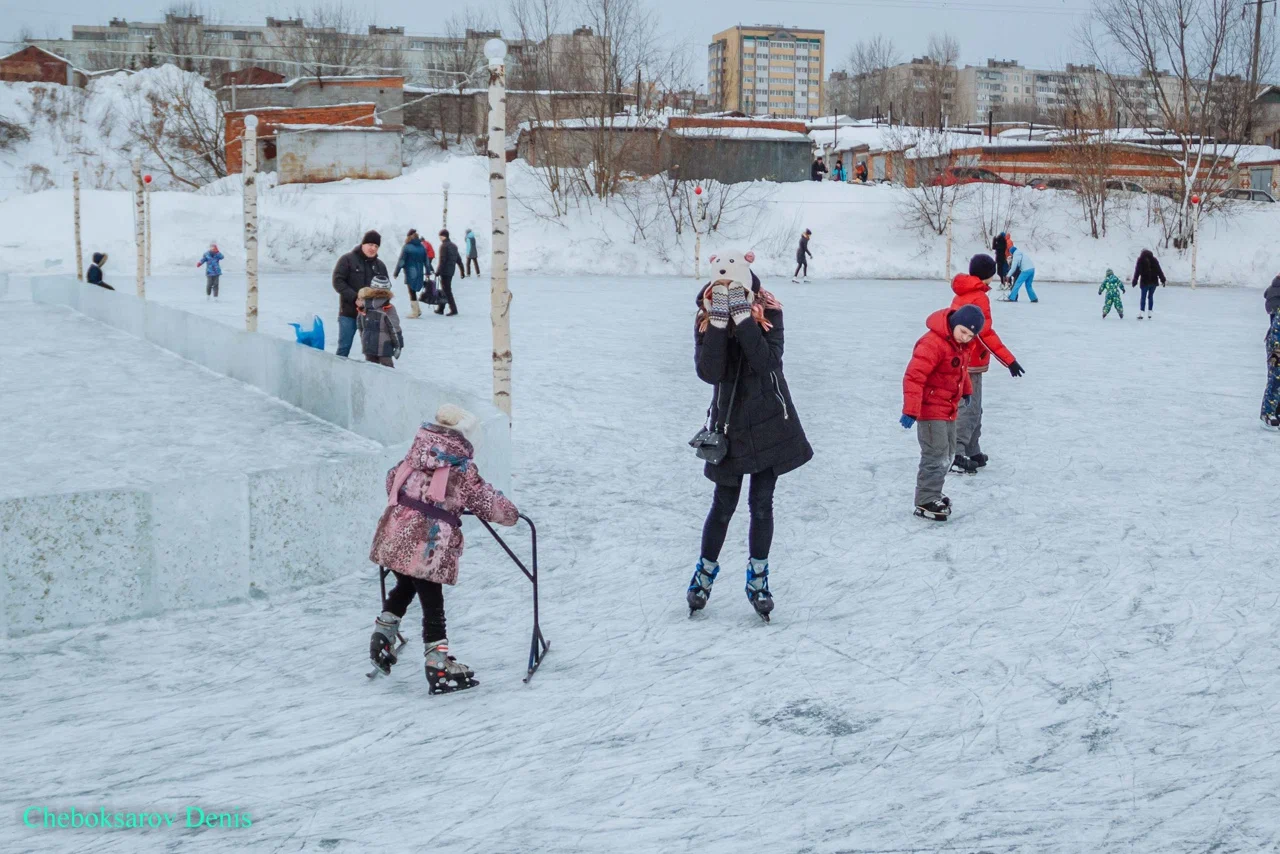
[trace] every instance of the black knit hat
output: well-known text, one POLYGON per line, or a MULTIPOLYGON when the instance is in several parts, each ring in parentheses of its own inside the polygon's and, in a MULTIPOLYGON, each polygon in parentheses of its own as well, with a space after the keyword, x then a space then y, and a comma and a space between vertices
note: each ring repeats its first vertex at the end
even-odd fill
POLYGON ((991 256, 984 253, 979 253, 971 258, 969 266, 969 274, 980 279, 986 280, 994 277, 997 272, 997 265, 995 260, 991 256))
MULTIPOLYGON (((948 317, 949 328, 954 330, 957 326, 962 326, 968 329, 976 335, 982 332, 985 324, 985 317, 981 309, 974 305, 968 304, 952 312, 948 317)), ((978 257, 988 257, 984 255, 978 257)))
POLYGON ((372 244, 380 246, 381 242, 381 235, 375 230, 371 230, 366 232, 361 241, 362 244, 372 244))

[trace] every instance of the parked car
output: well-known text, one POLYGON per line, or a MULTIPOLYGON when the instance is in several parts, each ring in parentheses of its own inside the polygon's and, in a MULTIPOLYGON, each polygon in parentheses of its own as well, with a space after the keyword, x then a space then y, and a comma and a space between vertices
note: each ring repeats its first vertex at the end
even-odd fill
POLYGON ((1147 190, 1140 184, 1136 182, 1124 180, 1108 180, 1105 185, 1107 190, 1112 191, 1129 192, 1141 194, 1146 194, 1147 190))
POLYGON ((930 182, 930 186, 948 186, 983 183, 1001 184, 1011 186, 1020 186, 1013 182, 1006 180, 990 170, 972 167, 948 167, 930 182))
POLYGON ((1275 199, 1270 194, 1265 191, 1253 189, 1229 189, 1224 191, 1220 194, 1222 199, 1226 200, 1245 201, 1269 203, 1274 203, 1275 199))
POLYGON ((1053 178, 1045 181, 1045 189, 1064 190, 1068 190, 1078 192, 1082 189, 1080 182, 1074 179, 1058 178, 1053 178))
POLYGON ((1047 189, 1046 181, 1042 178, 1033 178, 1026 183, 1026 187, 1037 190, 1043 190, 1047 189))

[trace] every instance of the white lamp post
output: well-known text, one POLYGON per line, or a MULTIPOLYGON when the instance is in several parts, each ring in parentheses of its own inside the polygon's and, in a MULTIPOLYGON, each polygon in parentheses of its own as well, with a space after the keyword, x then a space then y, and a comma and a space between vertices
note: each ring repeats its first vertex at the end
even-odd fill
POLYGON ((448 199, 450 184, 448 181, 442 183, 443 194, 442 229, 447 229, 448 199))

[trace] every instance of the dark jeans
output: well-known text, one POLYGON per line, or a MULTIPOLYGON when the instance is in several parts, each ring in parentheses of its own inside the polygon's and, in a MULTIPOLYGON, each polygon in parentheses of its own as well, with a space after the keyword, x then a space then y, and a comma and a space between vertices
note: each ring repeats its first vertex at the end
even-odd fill
POLYGON ((797 265, 795 273, 793 273, 793 278, 799 276, 802 268, 806 277, 807 277, 807 260, 800 260, 797 265))
POLYGON ((480 275, 480 268, 477 257, 468 257, 465 271, 468 275, 472 274, 474 266, 474 275, 480 275))
POLYGON ((1154 306, 1154 293, 1157 286, 1141 286, 1140 311, 1153 310, 1154 306))
POLYGON ((403 617, 416 594, 423 608, 423 639, 425 644, 446 638, 446 626, 442 587, 439 583, 427 581, 393 571, 396 583, 383 602, 383 608, 399 617, 403 617))
POLYGON ((206 288, 206 294, 207 296, 211 295, 218 298, 219 293, 220 275, 209 275, 205 278, 207 279, 206 288))
MULTIPOLYGON (((750 515, 749 538, 749 556, 758 560, 767 560, 773 536, 773 496, 777 478, 772 469, 750 475, 748 502, 750 515)), ((742 485, 740 480, 736 486, 716 485, 711 507, 704 524, 701 547, 701 556, 707 560, 718 561, 729 525, 739 500, 742 485)))
POLYGON ((383 357, 373 355, 365 354, 364 358, 368 362, 379 364, 389 367, 394 367, 394 358, 389 356, 383 357))
POLYGON ((452 291, 452 275, 447 275, 441 274, 438 278, 439 284, 443 292, 443 302, 437 305, 436 311, 437 315, 443 313, 444 305, 446 301, 451 314, 457 314, 457 310, 452 291))
POLYGON ((348 357, 352 346, 357 329, 357 321, 355 317, 339 316, 338 320, 339 336, 336 354, 340 357, 348 357))

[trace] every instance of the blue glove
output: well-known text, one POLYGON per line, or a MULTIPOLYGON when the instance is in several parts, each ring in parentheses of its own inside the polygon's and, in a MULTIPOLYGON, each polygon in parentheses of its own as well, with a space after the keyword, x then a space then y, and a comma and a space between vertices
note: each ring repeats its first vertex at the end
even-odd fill
POLYGON ((903 428, 910 429, 916 422, 916 418, 908 415, 902 415, 899 420, 903 428))

